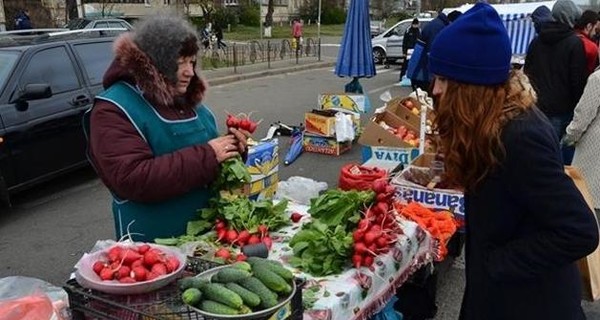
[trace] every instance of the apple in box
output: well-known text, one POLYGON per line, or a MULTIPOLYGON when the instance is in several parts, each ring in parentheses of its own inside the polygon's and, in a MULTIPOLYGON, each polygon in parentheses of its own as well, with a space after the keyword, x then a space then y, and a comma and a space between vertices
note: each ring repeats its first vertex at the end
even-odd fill
POLYGON ((407 99, 402 102, 402 105, 414 114, 417 115, 419 115, 420 111, 414 104, 412 100, 408 99, 407 99))

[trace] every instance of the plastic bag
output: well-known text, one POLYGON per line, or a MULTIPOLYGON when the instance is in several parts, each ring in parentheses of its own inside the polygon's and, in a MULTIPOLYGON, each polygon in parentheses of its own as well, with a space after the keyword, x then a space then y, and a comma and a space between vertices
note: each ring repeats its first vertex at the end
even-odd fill
POLYGON ((372 319, 375 320, 401 320, 403 319, 403 315, 394 309, 394 306, 395 302, 399 299, 395 296, 394 295, 391 299, 385 306, 381 311, 374 315, 372 319))
POLYGON ((277 200, 283 199, 287 199, 302 205, 310 205, 310 199, 317 197, 321 191, 327 190, 328 186, 327 182, 318 182, 312 179, 296 176, 292 176, 288 180, 279 182, 277 191, 274 198, 277 200))
POLYGON ((19 276, 13 276, 0 279, 0 320, 66 320, 70 319, 70 315, 68 307, 68 294, 61 288, 39 279, 19 276))
POLYGON ((342 112, 338 112, 335 116, 335 128, 336 138, 337 142, 353 141, 355 137, 355 132, 351 116, 350 114, 346 114, 342 112))

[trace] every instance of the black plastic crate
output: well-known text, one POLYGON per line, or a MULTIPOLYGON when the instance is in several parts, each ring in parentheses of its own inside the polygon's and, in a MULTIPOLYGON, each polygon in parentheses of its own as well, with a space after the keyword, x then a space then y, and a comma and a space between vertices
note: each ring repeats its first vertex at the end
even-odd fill
MULTIPOLYGON (((185 320, 196 320, 205 319, 203 316, 186 306, 180 299, 180 293, 176 281, 158 290, 148 293, 136 295, 112 295, 81 287, 74 278, 66 283, 64 288, 68 294, 70 307, 74 320, 185 320)), ((291 320, 301 320, 303 315, 302 296, 303 281, 296 280, 297 290, 295 295, 291 300, 291 320)), ((194 275, 220 265, 210 261, 188 257, 186 271, 187 275, 194 275)))

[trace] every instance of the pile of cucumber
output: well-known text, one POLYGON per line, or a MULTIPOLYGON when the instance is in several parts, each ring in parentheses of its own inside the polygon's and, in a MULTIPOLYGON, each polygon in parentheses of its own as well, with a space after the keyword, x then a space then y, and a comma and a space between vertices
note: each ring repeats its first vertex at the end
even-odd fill
POLYGON ((209 279, 201 279, 197 277, 185 277, 179 280, 179 288, 183 291, 181 296, 184 303, 209 313, 223 315, 243 315, 275 307, 283 299, 287 298, 292 294, 294 277, 291 271, 282 266, 279 262, 250 256, 246 262, 237 262, 228 267, 221 269, 209 279))

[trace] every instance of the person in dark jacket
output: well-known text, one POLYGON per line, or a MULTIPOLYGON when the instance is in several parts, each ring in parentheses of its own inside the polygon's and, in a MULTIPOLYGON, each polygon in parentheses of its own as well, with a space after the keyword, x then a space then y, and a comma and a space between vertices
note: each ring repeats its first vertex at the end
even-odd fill
POLYGON ((216 23, 215 26, 215 36, 217 40, 217 48, 219 49, 226 48, 227 46, 223 41, 223 30, 220 23, 216 23))
POLYGON ((188 221, 197 219, 197 210, 206 207, 210 198, 214 196, 210 186, 218 175, 221 162, 245 152, 247 133, 230 128, 226 135, 219 135, 215 116, 209 108, 201 103, 207 87, 206 82, 195 71, 197 53, 199 49, 198 37, 193 27, 180 17, 159 15, 149 18, 136 27, 135 31, 121 35, 114 42, 115 58, 105 74, 103 81, 104 91, 96 97, 93 107, 85 114, 84 123, 89 141, 89 158, 104 183, 113 195, 112 207, 114 216, 116 238, 120 238, 130 232, 134 241, 152 241, 156 238, 176 237, 185 234, 188 221))
POLYGON ((544 115, 535 105, 535 92, 521 70, 511 70, 511 46, 507 32, 497 12, 489 4, 478 2, 454 23, 442 30, 432 45, 430 53, 430 71, 434 74, 433 93, 436 100, 435 113, 442 149, 444 153, 445 179, 450 183, 460 186, 464 191, 466 227, 465 263, 466 285, 460 315, 460 320, 509 320, 522 319, 568 320, 585 319, 581 306, 581 281, 576 262, 595 250, 599 242, 598 228, 595 217, 572 180, 566 175, 560 158, 559 143, 551 125, 544 115))
POLYGON ((422 73, 422 80, 420 79, 411 78, 411 83, 414 89, 419 88, 430 93, 430 87, 432 76, 429 72, 428 67, 428 54, 432 43, 440 31, 450 23, 447 16, 442 12, 440 12, 437 17, 428 23, 423 29, 420 34, 419 40, 424 43, 424 50, 420 57, 420 61, 416 69, 415 74, 422 73))
MULTIPOLYGON (((572 119, 573 111, 583 92, 588 75, 584 47, 582 42, 573 30, 574 23, 581 15, 581 10, 571 0, 558 0, 553 7, 552 12, 554 21, 543 23, 539 34, 530 44, 526 54, 524 69, 538 95, 538 106, 546 115, 552 123, 559 141, 564 134, 566 127, 572 119)), ((565 164, 569 164, 572 158, 573 150, 568 148, 563 148, 563 160, 565 164)))
POLYGON ((402 65, 400 74, 399 81, 402 81, 403 76, 405 75, 408 63, 408 50, 414 48, 417 41, 420 35, 419 21, 416 17, 412 22, 410 27, 405 31, 402 42, 403 42, 402 47, 404 58, 403 64, 402 65))
POLYGON ((32 29, 32 26, 29 14, 29 11, 26 9, 20 11, 15 18, 15 29, 18 30, 23 30, 32 29))

